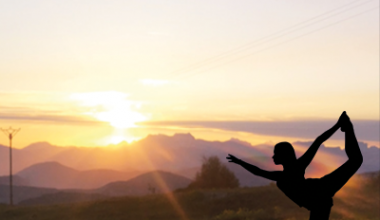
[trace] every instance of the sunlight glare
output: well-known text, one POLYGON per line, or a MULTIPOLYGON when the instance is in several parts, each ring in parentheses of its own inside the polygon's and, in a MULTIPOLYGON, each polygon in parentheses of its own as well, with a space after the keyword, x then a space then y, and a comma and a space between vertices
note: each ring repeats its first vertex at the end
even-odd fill
POLYGON ((120 92, 114 91, 106 91, 104 92, 75 93, 70 96, 71 99, 79 101, 81 105, 89 108, 83 113, 94 117, 100 121, 108 122, 112 126, 116 128, 127 128, 136 127, 135 123, 147 120, 145 116, 131 108, 139 108, 139 103, 127 100, 128 94, 120 92))

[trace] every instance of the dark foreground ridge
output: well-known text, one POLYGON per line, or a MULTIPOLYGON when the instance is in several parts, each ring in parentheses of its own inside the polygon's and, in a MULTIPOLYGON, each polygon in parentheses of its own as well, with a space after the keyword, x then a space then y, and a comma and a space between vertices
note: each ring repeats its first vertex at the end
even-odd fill
MULTIPOLYGON (((134 196, 98 199, 91 202, 82 202, 58 205, 36 206, 29 206, 19 205, 12 207, 5 205, 0 205, 0 219, 9 219, 16 220, 33 219, 46 220, 50 219, 61 220, 71 219, 92 220, 112 220, 129 219, 154 220, 174 220, 183 219, 178 208, 182 210, 188 220, 244 220, 248 219, 271 220, 308 219, 308 211, 300 208, 289 200, 275 185, 271 185, 259 187, 241 188, 230 190, 197 190, 177 192, 170 196, 166 194, 158 194, 143 196, 134 196)), ((356 219, 379 220, 379 206, 380 200, 379 196, 380 172, 362 175, 355 175, 345 187, 335 195, 334 208, 329 219, 333 220, 352 220, 356 219)))

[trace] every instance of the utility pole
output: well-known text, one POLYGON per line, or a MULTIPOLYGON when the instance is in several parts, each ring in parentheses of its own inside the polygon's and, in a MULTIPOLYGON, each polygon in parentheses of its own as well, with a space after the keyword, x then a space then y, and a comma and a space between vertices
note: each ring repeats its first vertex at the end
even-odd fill
POLYGON ((10 158, 10 167, 9 165, 10 171, 9 177, 10 185, 10 205, 13 206, 13 194, 12 177, 12 140, 15 135, 19 132, 21 128, 17 129, 12 129, 10 126, 8 129, 4 129, 0 128, 1 132, 2 130, 7 137, 8 135, 9 140, 10 158))

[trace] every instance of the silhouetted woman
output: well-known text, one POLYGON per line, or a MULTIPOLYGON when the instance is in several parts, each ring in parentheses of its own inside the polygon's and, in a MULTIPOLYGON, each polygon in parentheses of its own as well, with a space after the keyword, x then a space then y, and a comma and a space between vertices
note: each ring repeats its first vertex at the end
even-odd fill
POLYGON ((287 142, 282 142, 275 145, 273 160, 275 164, 283 166, 283 171, 266 171, 243 161, 230 154, 227 158, 229 161, 240 165, 250 172, 254 174, 277 182, 277 185, 280 190, 300 207, 304 207, 310 210, 310 220, 328 220, 333 202, 332 198, 338 190, 342 188, 345 184, 361 166, 363 159, 358 143, 355 136, 353 126, 345 111, 343 112, 336 124, 317 138, 305 153, 304 155, 297 159, 295 153, 293 146, 287 142), (345 149, 348 159, 343 165, 331 173, 319 179, 304 178, 305 170, 314 157, 320 145, 336 132, 340 128, 345 134, 345 149))

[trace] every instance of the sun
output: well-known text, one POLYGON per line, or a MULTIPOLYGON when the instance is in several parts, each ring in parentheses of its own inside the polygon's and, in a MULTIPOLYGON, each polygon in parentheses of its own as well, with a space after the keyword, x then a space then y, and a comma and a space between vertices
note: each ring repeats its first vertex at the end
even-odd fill
POLYGON ((131 142, 139 140, 141 138, 130 136, 131 135, 127 135, 122 131, 121 133, 120 129, 115 129, 115 130, 112 135, 106 137, 101 140, 100 142, 106 144, 119 144, 122 142, 124 142, 131 143, 131 142))
POLYGON ((95 116, 98 120, 108 122, 110 123, 110 125, 116 128, 127 128, 136 127, 135 123, 138 122, 146 120, 146 118, 141 114, 140 113, 125 109, 115 108, 116 109, 111 109, 107 111, 95 113, 95 116))
POLYGON ((115 128, 127 128, 136 127, 135 123, 147 120, 147 117, 140 113, 134 109, 139 109, 140 103, 134 102, 127 99, 128 95, 124 93, 115 91, 107 91, 103 92, 76 93, 74 93, 69 97, 74 100, 79 101, 81 106, 85 107, 84 114, 93 116, 100 121, 107 122, 115 128))

